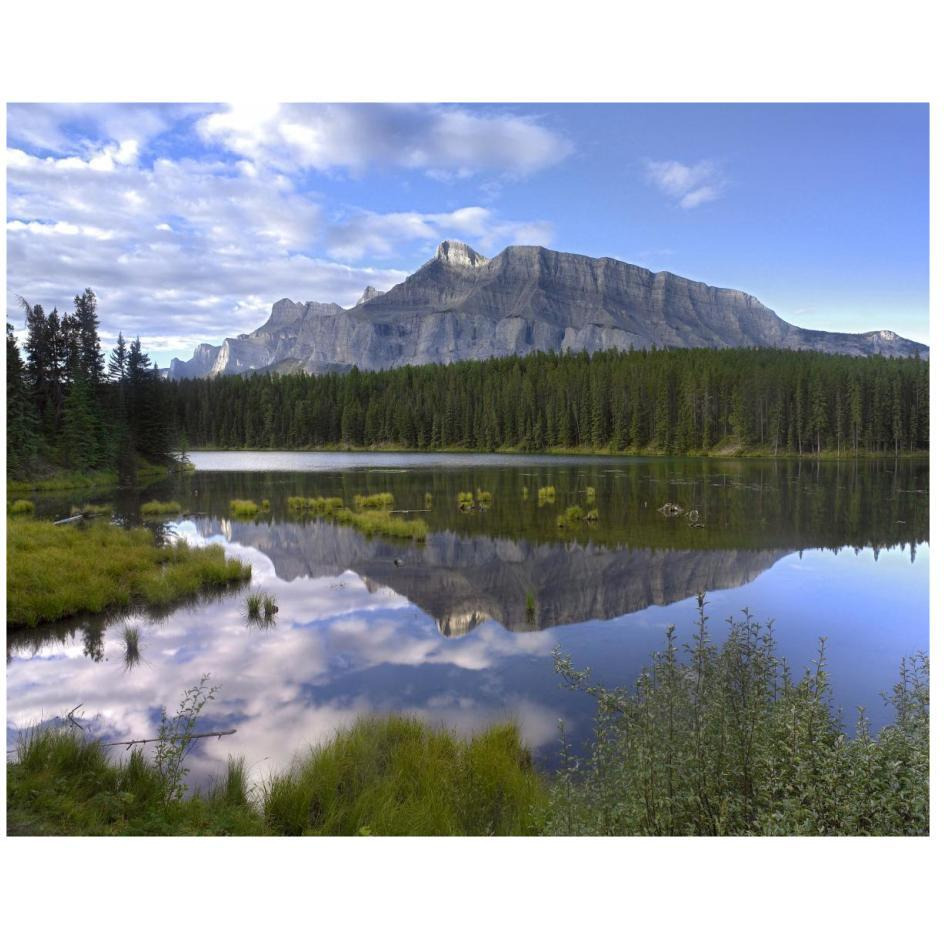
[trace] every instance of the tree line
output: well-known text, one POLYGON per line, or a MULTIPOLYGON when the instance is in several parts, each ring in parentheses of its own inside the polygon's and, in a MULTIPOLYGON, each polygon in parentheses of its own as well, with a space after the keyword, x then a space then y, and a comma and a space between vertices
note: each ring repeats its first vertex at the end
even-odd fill
POLYGON ((124 479, 134 479, 139 457, 159 464, 168 461, 172 440, 171 403, 168 390, 138 337, 128 345, 121 333, 107 361, 100 342, 96 295, 90 288, 75 297, 73 311, 60 314, 56 307, 49 313, 22 298, 27 333, 22 352, 11 324, 7 322, 7 457, 9 477, 28 479, 57 469, 78 472, 115 471, 124 479))
POLYGON ((929 448, 929 362, 918 358, 860 357, 769 349, 675 349, 593 353, 544 353, 443 365, 410 366, 379 372, 351 371, 321 375, 256 373, 170 383, 174 425, 192 446, 305 448, 340 445, 356 447, 399 446, 414 449, 524 450, 587 449, 688 454, 736 446, 772 454, 895 453, 923 451, 929 448))

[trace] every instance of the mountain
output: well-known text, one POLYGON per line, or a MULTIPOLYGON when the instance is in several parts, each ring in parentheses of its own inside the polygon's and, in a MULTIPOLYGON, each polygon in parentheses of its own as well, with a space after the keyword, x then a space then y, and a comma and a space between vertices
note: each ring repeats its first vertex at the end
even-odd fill
POLYGON ((221 346, 199 344, 191 361, 172 360, 168 375, 174 378, 211 376, 266 369, 320 373, 357 368, 375 370, 413 364, 480 359, 535 351, 597 350, 660 347, 774 347, 859 355, 928 356, 928 347, 885 330, 851 334, 804 329, 787 323, 754 297, 738 290, 717 288, 666 272, 655 272, 610 258, 594 258, 529 246, 510 246, 489 260, 461 242, 444 241, 431 259, 403 282, 382 293, 369 286, 352 309, 329 303, 277 301, 266 324, 249 334, 226 339, 221 346))

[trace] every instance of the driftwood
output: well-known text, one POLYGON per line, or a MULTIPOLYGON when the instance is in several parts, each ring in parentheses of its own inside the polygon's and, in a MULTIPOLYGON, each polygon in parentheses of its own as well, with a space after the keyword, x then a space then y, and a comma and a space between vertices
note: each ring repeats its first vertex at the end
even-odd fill
MULTIPOLYGON (((199 734, 185 735, 173 735, 169 736, 164 740, 183 740, 187 741, 204 738, 213 737, 221 738, 223 736, 231 735, 236 733, 238 729, 230 729, 232 730, 208 732, 199 734)), ((136 745, 157 742, 163 739, 158 737, 154 738, 139 739, 127 741, 103 743, 102 747, 122 746, 126 746, 126 750, 130 750, 131 747, 136 745)), ((70 711, 69 719, 72 723, 81 728, 73 719, 70 711)), ((17 752, 18 748, 7 750, 7 754, 17 752)))
POLYGON ((86 516, 80 513, 80 514, 71 516, 63 519, 58 520, 53 522, 54 525, 59 525, 73 523, 81 520, 86 516))
MULTIPOLYGON (((188 741, 202 738, 215 737, 220 738, 224 736, 235 734, 238 729, 230 729, 232 730, 208 732, 199 734, 183 735, 170 735, 163 740, 183 740, 188 741)), ((156 738, 139 739, 127 741, 106 743, 101 746, 105 747, 120 746, 124 746, 128 749, 137 744, 143 744, 161 741, 163 739, 158 737, 156 738)))

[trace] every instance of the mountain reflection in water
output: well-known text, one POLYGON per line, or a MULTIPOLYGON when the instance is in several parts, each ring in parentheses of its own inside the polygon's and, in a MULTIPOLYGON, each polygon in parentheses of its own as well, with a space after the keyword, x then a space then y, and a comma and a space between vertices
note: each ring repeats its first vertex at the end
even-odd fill
MULTIPOLYGON (((406 712, 468 733, 496 720, 514 718, 542 763, 554 763, 558 718, 564 718, 571 740, 588 734, 593 705, 559 688, 550 653, 558 644, 606 684, 630 684, 673 622, 685 641, 695 615, 692 596, 707 589, 713 637, 724 635, 724 619, 747 606, 762 619, 775 618, 780 650, 800 672, 815 652, 817 636, 827 634, 836 701, 853 720, 855 705, 865 704, 876 723, 890 719, 878 692, 893 685, 898 658, 927 644, 928 463, 841 463, 571 460, 450 463, 431 456, 426 467, 397 468, 395 458, 384 457, 384 466, 200 473, 135 492, 95 493, 84 500, 111 500, 124 521, 135 525, 141 500, 177 499, 189 513, 170 528, 194 544, 216 542, 253 564, 252 587, 274 594, 280 607, 276 623, 266 630, 246 623, 243 588, 164 610, 69 621, 8 636, 8 733, 82 705, 90 732, 115 739, 154 736, 163 704, 173 709, 182 691, 207 671, 223 687, 200 724, 239 729, 231 739, 199 743, 191 765, 197 782, 213 775, 229 753, 245 755, 256 778, 287 763, 296 751, 323 740, 364 712, 406 712), (289 515, 288 495, 341 495, 349 505, 357 493, 393 491, 397 508, 416 509, 430 527, 425 545, 365 536, 349 527, 289 515), (600 523, 559 529, 555 519, 568 505, 589 505, 590 486, 600 523), (227 510, 231 498, 270 499, 272 512, 253 520, 232 520, 227 510), (455 495, 477 487, 493 492, 487 512, 461 513, 455 495), (656 511, 667 500, 698 511, 704 529, 656 511), (556 503, 541 507, 536 490, 547 483, 556 487, 556 503), (129 660, 124 628, 139 629, 139 650, 129 660)), ((37 501, 37 513, 55 515, 76 498, 49 496, 37 501)), ((254 462, 252 454, 230 454, 227 461, 254 462)))

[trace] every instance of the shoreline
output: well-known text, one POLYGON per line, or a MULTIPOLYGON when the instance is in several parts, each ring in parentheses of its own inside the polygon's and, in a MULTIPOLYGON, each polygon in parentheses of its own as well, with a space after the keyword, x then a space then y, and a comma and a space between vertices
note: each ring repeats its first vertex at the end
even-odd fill
POLYGON ((322 453, 374 453, 378 454, 403 453, 418 455, 448 455, 529 456, 538 459, 542 457, 680 459, 745 459, 821 461, 848 461, 884 459, 907 460, 930 459, 930 451, 901 452, 897 454, 881 452, 838 453, 834 451, 817 453, 774 452, 748 449, 740 450, 724 449, 704 452, 664 453, 653 451, 625 451, 582 449, 554 449, 538 452, 503 448, 487 452, 470 448, 419 449, 392 444, 380 446, 350 446, 338 444, 329 444, 307 448, 267 447, 202 446, 189 448, 187 453, 228 452, 295 453, 299 454, 322 453))

